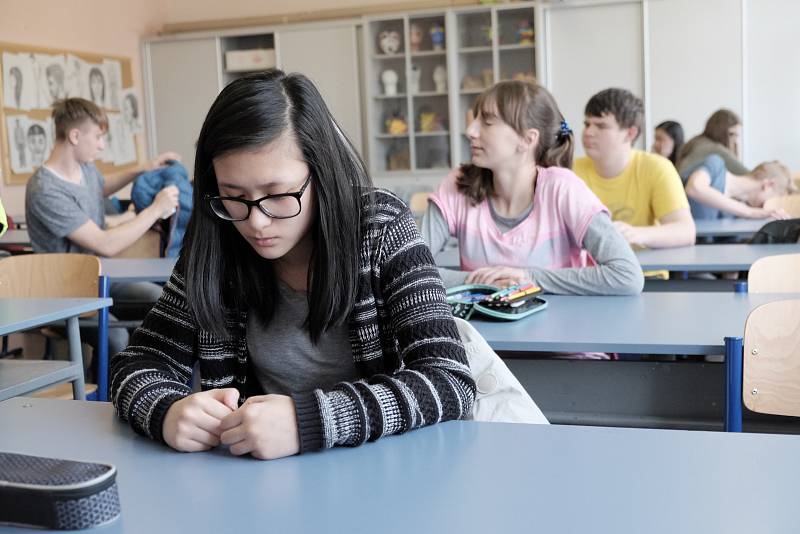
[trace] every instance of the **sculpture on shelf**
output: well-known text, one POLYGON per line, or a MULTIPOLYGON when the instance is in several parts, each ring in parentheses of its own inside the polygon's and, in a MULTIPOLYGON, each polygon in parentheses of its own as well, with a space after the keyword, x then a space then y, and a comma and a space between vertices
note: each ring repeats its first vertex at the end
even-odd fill
POLYGON ((491 23, 487 23, 481 27, 481 35, 483 39, 483 45, 488 46, 492 45, 493 36, 493 32, 491 23))
POLYGON ((490 87, 494 82, 494 73, 492 69, 483 69, 481 72, 483 80, 483 86, 486 88, 490 87))
POLYGON ((399 77, 395 71, 391 69, 385 69, 381 74, 381 81, 383 85, 384 91, 384 95, 389 96, 393 96, 397 95, 397 89, 399 77))
POLYGON ((444 131, 443 119, 442 116, 435 112, 426 110, 420 112, 419 116, 420 132, 426 133, 439 132, 444 131))
POLYGON ((387 151, 387 169, 391 171, 398 170, 406 170, 410 169, 410 157, 408 148, 403 146, 399 143, 393 142, 387 151))
POLYGON ((465 75, 462 80, 461 85, 461 89, 468 91, 480 90, 484 88, 484 86, 482 78, 478 76, 465 75))
POLYGON ((536 84, 537 82, 534 73, 529 71, 527 72, 517 72, 512 75, 510 79, 514 80, 533 83, 536 84))
POLYGON ((402 115, 399 111, 396 111, 385 120, 386 133, 393 135, 402 135, 407 133, 408 129, 408 124, 402 115))
POLYGON ((534 30, 529 20, 523 20, 519 22, 517 33, 517 40, 518 44, 523 45, 530 45, 534 44, 534 30))
POLYGON ((434 69, 432 75, 435 87, 436 92, 443 93, 447 92, 447 71, 443 65, 437 65, 434 69))
POLYGON ((423 39, 423 30, 421 26, 416 23, 412 23, 409 27, 409 44, 411 52, 418 52, 421 50, 421 46, 423 39))
POLYGON ((385 30, 379 33, 379 47, 383 54, 390 55, 396 54, 400 51, 401 45, 401 40, 400 33, 395 30, 385 30))
POLYGON ((409 92, 412 94, 416 94, 420 92, 420 86, 421 70, 418 65, 412 64, 410 72, 409 85, 409 92))
POLYGON ((444 32, 444 28, 441 24, 437 23, 429 29, 432 45, 433 50, 440 51, 444 49, 445 36, 444 32))

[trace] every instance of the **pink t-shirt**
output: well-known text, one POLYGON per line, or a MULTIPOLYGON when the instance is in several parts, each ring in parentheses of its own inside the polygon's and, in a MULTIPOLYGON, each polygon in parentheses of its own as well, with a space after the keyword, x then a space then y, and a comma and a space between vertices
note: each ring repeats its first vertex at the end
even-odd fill
POLYGON ((550 269, 592 266, 594 261, 582 245, 586 231, 593 216, 602 211, 608 213, 607 209, 582 180, 569 169, 558 167, 538 168, 532 212, 524 221, 505 233, 500 231, 493 220, 487 199, 476 205, 456 189, 457 169, 451 172, 431 198, 441 211, 448 224, 451 235, 458 237, 461 269, 469 272, 484 266, 500 265, 522 268, 538 267, 550 269))

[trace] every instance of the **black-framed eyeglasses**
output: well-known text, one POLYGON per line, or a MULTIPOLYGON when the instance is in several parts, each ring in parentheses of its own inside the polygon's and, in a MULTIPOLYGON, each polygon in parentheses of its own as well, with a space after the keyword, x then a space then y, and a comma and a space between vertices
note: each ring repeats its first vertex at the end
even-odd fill
POLYGON ((229 221, 242 221, 248 219, 253 207, 257 207, 266 215, 275 219, 285 219, 297 216, 301 211, 301 197, 312 179, 310 173, 305 182, 299 191, 295 192, 267 195, 254 201, 241 198, 205 195, 205 201, 211 212, 221 219, 229 221))

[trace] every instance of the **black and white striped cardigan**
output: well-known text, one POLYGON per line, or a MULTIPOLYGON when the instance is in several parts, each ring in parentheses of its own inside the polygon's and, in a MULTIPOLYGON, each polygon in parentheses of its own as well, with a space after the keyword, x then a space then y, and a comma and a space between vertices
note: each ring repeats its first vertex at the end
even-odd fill
MULTIPOLYGON (((407 207, 393 194, 378 190, 374 195, 375 210, 365 209, 365 231, 360 253, 360 278, 356 303, 349 320, 350 338, 356 368, 362 379, 352 383, 339 383, 330 390, 293 393, 299 430, 301 453, 339 445, 354 445, 442 421, 462 418, 471 413, 476 389, 431 251, 425 244, 407 207)), ((199 328, 188 311, 184 277, 178 266, 165 287, 162 296, 133 335, 129 346, 111 361, 111 396, 119 418, 128 421, 136 432, 163 442, 162 427, 165 413, 174 402, 190 394, 189 382, 195 362, 199 361, 202 389, 237 387, 242 399, 262 392, 251 371, 246 338, 247 312, 230 310, 226 314, 228 336, 225 340, 199 328)))

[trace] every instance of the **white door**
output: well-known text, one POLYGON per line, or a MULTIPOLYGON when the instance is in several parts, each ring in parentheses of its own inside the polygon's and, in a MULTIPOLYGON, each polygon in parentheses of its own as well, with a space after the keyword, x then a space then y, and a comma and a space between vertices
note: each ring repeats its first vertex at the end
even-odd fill
POLYGON ((169 150, 178 151, 192 178, 194 169, 195 146, 203 122, 213 101, 220 90, 220 57, 216 38, 149 42, 145 44, 145 57, 148 80, 148 91, 150 119, 150 150, 153 155, 169 150))
POLYGON ((358 151, 362 150, 358 56, 355 23, 346 25, 329 27, 323 26, 285 30, 278 33, 277 44, 280 68, 286 72, 299 72, 310 78, 319 90, 331 112, 358 151))
MULTIPOLYGON (((584 108, 589 98, 601 90, 612 87, 624 88, 643 98, 644 87, 642 6, 640 1, 599 5, 555 6, 544 9, 545 50, 548 87, 553 94, 561 110, 575 133, 576 139, 575 157, 585 154, 580 139, 583 128, 584 108)), ((642 148, 643 142, 641 135, 635 144, 642 148)))

